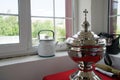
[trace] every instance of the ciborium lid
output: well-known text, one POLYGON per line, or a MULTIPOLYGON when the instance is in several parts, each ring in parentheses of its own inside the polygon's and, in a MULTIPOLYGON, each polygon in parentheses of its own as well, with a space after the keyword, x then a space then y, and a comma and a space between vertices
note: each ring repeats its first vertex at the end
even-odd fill
POLYGON ((82 24, 83 30, 82 30, 76 34, 71 37, 67 39, 67 44, 70 46, 84 46, 89 45, 94 46, 92 45, 97 45, 96 39, 99 37, 95 34, 94 35, 94 31, 93 33, 89 28, 90 28, 90 25, 88 21, 87 20, 87 14, 88 12, 86 8, 83 12, 84 14, 85 12, 85 19, 83 23, 82 24))

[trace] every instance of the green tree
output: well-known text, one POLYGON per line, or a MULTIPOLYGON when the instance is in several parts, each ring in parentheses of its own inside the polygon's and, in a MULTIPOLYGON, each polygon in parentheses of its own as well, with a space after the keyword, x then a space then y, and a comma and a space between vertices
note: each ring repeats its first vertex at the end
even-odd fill
POLYGON ((18 21, 16 16, 4 16, 6 17, 0 16, 0 35, 3 36, 17 36, 19 33, 18 21))
MULTIPOLYGON (((18 21, 18 17, 14 16, 0 16, 0 36, 18 36, 19 34, 19 28, 18 21)), ((38 32, 41 30, 53 30, 54 32, 54 27, 52 21, 48 20, 44 21, 36 20, 38 21, 33 21, 32 24, 32 38, 37 38, 38 36, 38 32)), ((56 37, 58 41, 58 38, 65 38, 65 33, 66 35, 65 31, 65 27, 63 25, 65 24, 62 23, 58 25, 61 25, 59 26, 55 26, 56 28, 56 32, 57 34, 55 35, 58 37, 56 37)), ((48 32, 45 33, 50 36, 52 35, 52 33, 48 32)))
POLYGON ((57 41, 64 41, 65 39, 65 33, 66 35, 65 27, 58 27, 57 25, 56 29, 57 31, 57 35, 56 33, 57 37, 56 35, 57 39, 56 37, 57 41))
MULTIPOLYGON (((38 32, 41 30, 54 30, 54 28, 52 22, 49 20, 43 22, 41 21, 36 21, 32 23, 32 37, 34 38, 38 36, 38 32)), ((49 33, 48 32, 48 34, 49 34, 49 33)))

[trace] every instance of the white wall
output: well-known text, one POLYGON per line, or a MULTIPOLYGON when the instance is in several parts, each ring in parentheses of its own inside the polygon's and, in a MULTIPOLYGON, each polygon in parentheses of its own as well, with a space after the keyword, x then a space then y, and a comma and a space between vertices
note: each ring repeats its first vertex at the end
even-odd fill
POLYGON ((57 57, 50 59, 41 60, 30 62, 22 63, 11 65, 0 67, 0 80, 42 80, 42 77, 49 74, 53 74, 59 72, 64 71, 75 68, 77 67, 76 63, 75 63, 67 56, 63 56, 65 57, 57 57))
POLYGON ((73 17, 74 15, 74 19, 73 26, 76 28, 73 28, 73 35, 77 33, 75 32, 78 32, 80 30, 79 26, 80 28, 79 23, 80 25, 79 16, 79 0, 74 0, 74 1, 73 5, 76 6, 72 9, 74 10, 73 17))
POLYGON ((108 3, 107 5, 108 0, 79 0, 79 19, 80 23, 79 27, 81 27, 82 22, 83 24, 84 18, 83 10, 87 9, 88 10, 88 14, 87 19, 90 24, 91 28, 92 31, 96 33, 105 32, 107 32, 107 15, 108 3))
POLYGON ((95 33, 103 32, 107 32, 107 16, 108 12, 107 14, 108 10, 107 12, 108 6, 108 2, 107 4, 108 0, 91 0, 91 21, 92 31, 97 32, 95 33))
POLYGON ((81 30, 81 26, 84 20, 85 20, 84 16, 85 18, 85 14, 83 12, 86 8, 88 10, 87 19, 91 26, 91 0, 79 0, 79 19, 80 23, 79 26, 81 30))

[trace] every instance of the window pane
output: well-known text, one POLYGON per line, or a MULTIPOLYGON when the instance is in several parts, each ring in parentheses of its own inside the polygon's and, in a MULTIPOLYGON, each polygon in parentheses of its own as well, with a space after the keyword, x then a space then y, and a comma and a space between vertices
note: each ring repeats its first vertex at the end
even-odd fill
POLYGON ((18 14, 18 0, 11 0, 13 1, 9 0, 0 0, 0 13, 13 14, 18 14))
POLYGON ((116 31, 117 19, 117 17, 111 17, 110 19, 109 17, 109 21, 110 25, 109 23, 110 27, 109 25, 110 29, 110 33, 115 33, 116 31))
POLYGON ((120 15, 120 0, 118 0, 118 9, 116 10, 118 10, 117 14, 120 15))
POLYGON ((110 19, 110 33, 116 33, 120 34, 120 16, 115 17, 111 18, 110 19))
POLYGON ((117 1, 111 1, 109 9, 110 9, 110 15, 120 15, 120 0, 115 0, 117 1))
POLYGON ((31 15, 34 16, 53 16, 53 0, 31 0, 31 15))
POLYGON ((66 30, 65 23, 65 19, 56 19, 55 21, 56 33, 56 41, 64 41, 66 38, 66 30))
POLYGON ((115 0, 111 2, 109 6, 110 10, 109 15, 110 13, 109 18, 109 25, 110 31, 109 29, 110 33, 120 33, 120 0, 115 0))
POLYGON ((118 16, 117 19, 117 26, 116 33, 119 33, 120 35, 120 16, 118 16))
POLYGON ((55 17, 65 17, 65 0, 55 0, 55 17))
POLYGON ((0 44, 6 44, 19 43, 19 31, 18 20, 18 16, 7 15, 8 14, 18 14, 18 0, 11 0, 13 1, 5 0, 0 0, 0 44), (2 14, 6 14, 6 15, 2 15, 2 14))
POLYGON ((18 17, 16 16, 4 16, 0 15, 0 44, 4 44, 17 43, 19 42, 19 32, 18 21, 18 17))
POLYGON ((49 30, 53 30, 55 33, 55 38, 57 41, 61 41, 65 40, 66 36, 70 36, 72 32, 71 33, 72 29, 71 27, 72 27, 71 23, 72 25, 72 20, 68 20, 71 19, 72 19, 72 0, 32 0, 31 3, 31 11, 32 17, 31 15, 32 19, 32 36, 33 40, 32 44, 35 45, 37 44, 37 46, 39 42, 38 39, 38 31, 45 29, 49 30), (49 19, 49 24, 48 26, 50 27, 45 26, 48 24, 45 24, 45 21, 48 21, 49 19), (67 32, 65 31, 68 31, 68 35, 66 35, 67 32), (65 20, 68 19, 67 21, 65 20), (36 27, 37 26, 39 27, 36 27), (70 29, 67 29, 68 28, 70 29))
MULTIPOLYGON (((54 30, 53 21, 53 19, 49 18, 32 18, 32 44, 34 45, 38 45, 39 41, 38 40, 38 32, 41 30, 54 30)), ((47 35, 46 33, 45 35, 47 35)), ((49 35, 48 34, 48 36, 49 36, 49 35)))

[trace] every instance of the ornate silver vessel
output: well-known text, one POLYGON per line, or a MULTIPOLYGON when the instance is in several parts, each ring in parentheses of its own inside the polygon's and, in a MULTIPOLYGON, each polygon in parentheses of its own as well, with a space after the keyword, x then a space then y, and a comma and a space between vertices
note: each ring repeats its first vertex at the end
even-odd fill
POLYGON ((105 47, 106 43, 105 39, 101 38, 100 38, 89 29, 90 24, 89 23, 87 20, 87 14, 88 12, 85 8, 85 11, 83 11, 85 14, 85 20, 82 25, 83 29, 84 30, 82 30, 76 34, 66 40, 68 49, 68 54, 72 60, 76 62, 77 64, 78 62, 78 69, 80 69, 76 72, 70 75, 70 80, 101 80, 101 78, 96 75, 93 70, 94 68, 94 66, 93 65, 100 60, 101 60, 104 54, 106 49, 105 47))

